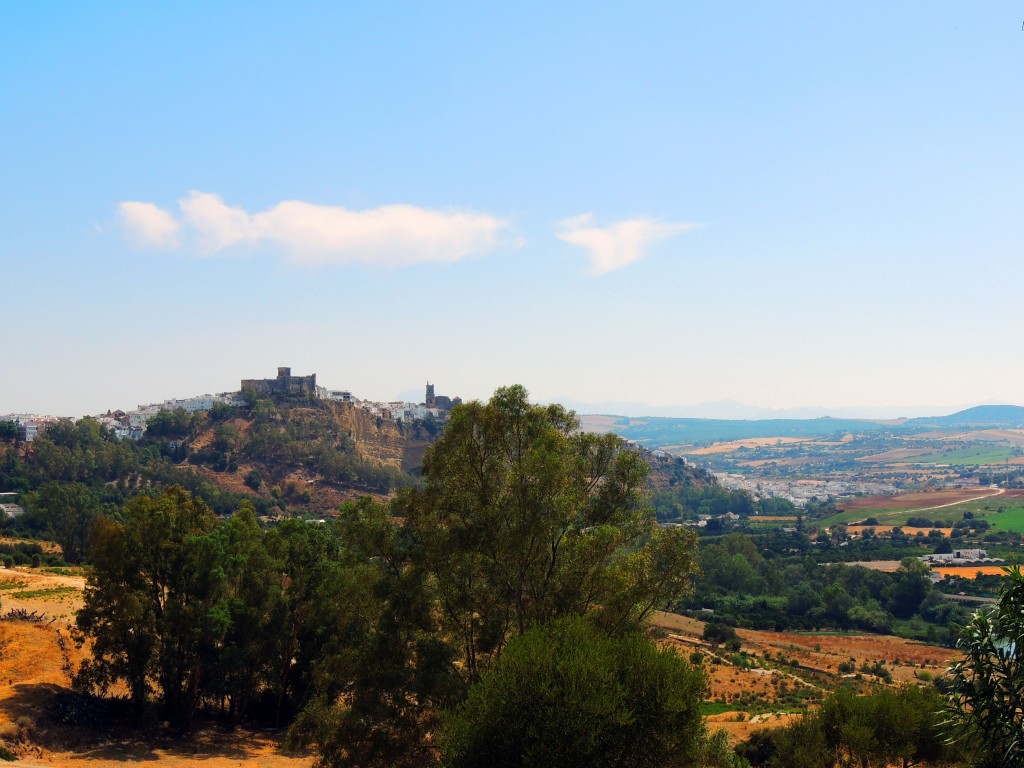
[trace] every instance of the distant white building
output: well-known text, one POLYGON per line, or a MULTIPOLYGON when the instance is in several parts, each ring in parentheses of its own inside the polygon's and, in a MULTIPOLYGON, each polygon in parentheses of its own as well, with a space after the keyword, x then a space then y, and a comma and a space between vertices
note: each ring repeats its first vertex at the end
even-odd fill
POLYGON ((0 503, 0 513, 7 516, 9 518, 15 518, 24 513, 24 509, 20 505, 8 503, 0 503))
POLYGON ((317 386, 317 395, 322 399, 330 400, 340 402, 353 402, 353 397, 351 392, 347 390, 330 390, 317 386))
POLYGON ((8 414, 0 416, 0 420, 13 422, 18 427, 18 440, 25 442, 31 442, 50 424, 54 423, 60 420, 58 417, 19 413, 20 414, 8 414))

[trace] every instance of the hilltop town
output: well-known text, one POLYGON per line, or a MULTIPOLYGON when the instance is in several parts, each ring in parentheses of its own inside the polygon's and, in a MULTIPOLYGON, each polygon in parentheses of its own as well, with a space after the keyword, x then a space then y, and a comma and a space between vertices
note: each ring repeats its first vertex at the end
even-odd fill
MULTIPOLYGON (((141 440, 147 424, 156 414, 180 409, 189 414, 208 412, 217 406, 240 407, 248 404, 247 395, 297 402, 307 398, 349 404, 373 417, 392 422, 410 423, 414 421, 432 419, 442 423, 453 406, 462 403, 461 398, 435 394, 435 386, 427 381, 424 402, 380 401, 356 397, 348 390, 330 389, 317 385, 316 373, 300 376, 293 375, 290 367, 278 367, 276 377, 268 379, 242 379, 238 390, 180 398, 171 398, 159 403, 143 404, 129 410, 119 409, 91 416, 120 439, 141 440)), ((17 424, 19 440, 30 442, 49 425, 69 417, 20 413, 0 414, 0 420, 17 424)))

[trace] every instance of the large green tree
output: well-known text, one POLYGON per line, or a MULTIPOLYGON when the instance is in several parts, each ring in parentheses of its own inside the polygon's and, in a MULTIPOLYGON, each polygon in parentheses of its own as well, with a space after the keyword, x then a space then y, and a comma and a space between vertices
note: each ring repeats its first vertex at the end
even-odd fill
POLYGON ((420 545, 420 565, 432 575, 444 631, 459 643, 464 662, 471 675, 500 652, 509 636, 525 632, 530 626, 562 616, 597 613, 604 627, 613 632, 634 628, 655 609, 671 604, 687 590, 694 570, 695 534, 685 529, 660 529, 644 500, 649 467, 636 452, 628 450, 617 436, 581 433, 574 414, 557 405, 533 406, 523 386, 499 388, 488 403, 472 402, 456 408, 442 438, 427 452, 422 472, 423 486, 400 495, 395 509, 420 545))
POLYGON ((80 563, 88 552, 90 533, 101 511, 101 506, 95 494, 82 483, 68 483, 50 482, 43 485, 33 499, 33 512, 45 522, 47 532, 62 548, 63 559, 71 563, 80 563))
POLYGON ((978 761, 982 766, 1006 768, 1024 765, 1024 618, 1024 573, 1019 566, 1006 569, 1006 577, 997 607, 977 611, 960 633, 958 647, 964 651, 965 657, 951 667, 949 682, 953 717, 951 722, 959 739, 978 748, 978 761))

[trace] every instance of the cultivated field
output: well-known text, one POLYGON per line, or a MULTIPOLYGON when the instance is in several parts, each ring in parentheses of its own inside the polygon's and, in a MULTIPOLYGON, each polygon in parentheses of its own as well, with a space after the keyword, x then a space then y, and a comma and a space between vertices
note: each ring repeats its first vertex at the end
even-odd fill
POLYGON ((766 446, 787 445, 798 443, 807 442, 810 438, 796 437, 767 437, 763 438, 751 438, 717 443, 707 447, 687 451, 688 455, 697 456, 711 455, 718 453, 730 453, 742 449, 751 449, 766 446))
POLYGON ((1003 571, 1001 566, 951 566, 949 567, 938 567, 932 568, 933 572, 939 573, 942 577, 953 576, 969 579, 973 579, 980 575, 1003 575, 1003 571))
POLYGON ((994 489, 984 488, 946 489, 904 494, 893 496, 869 496, 844 500, 842 505, 844 510, 851 511, 930 509, 943 506, 961 503, 983 497, 995 495, 994 489))
POLYGON ((883 684, 879 678, 867 673, 840 673, 839 664, 852 664, 855 670, 882 664, 890 674, 894 684, 910 684, 923 677, 938 677, 959 654, 953 650, 895 637, 852 633, 783 633, 740 629, 741 655, 711 648, 701 638, 705 623, 687 617, 658 613, 652 623, 667 634, 666 642, 677 645, 687 655, 696 650, 705 656, 704 667, 708 672, 711 693, 706 707, 712 731, 723 727, 734 741, 746 739, 754 729, 783 725, 805 709, 812 708, 843 679, 850 679, 864 687, 883 684))

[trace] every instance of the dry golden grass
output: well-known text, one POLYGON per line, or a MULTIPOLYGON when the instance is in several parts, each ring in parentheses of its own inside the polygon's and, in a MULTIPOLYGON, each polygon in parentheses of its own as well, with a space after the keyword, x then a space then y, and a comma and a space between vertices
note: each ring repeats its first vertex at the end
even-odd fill
POLYGON ((761 447, 806 442, 810 438, 798 437, 767 437, 765 438, 751 438, 718 443, 704 448, 688 451, 689 455, 708 455, 720 453, 729 453, 744 448, 752 449, 761 447))
POLYGON ((938 567, 932 568, 933 572, 939 573, 943 576, 957 576, 962 578, 971 579, 975 579, 980 572, 983 575, 1003 575, 1003 571, 1001 566, 951 566, 949 567, 938 567))
POLYGON ((14 607, 45 614, 46 622, 0 621, 0 740, 19 757, 17 765, 53 768, 122 768, 144 763, 155 768, 184 768, 200 764, 207 768, 310 768, 314 761, 312 755, 289 755, 281 752, 281 735, 238 729, 228 733, 213 729, 202 730, 191 738, 149 740, 135 736, 121 738, 79 732, 48 721, 48 709, 55 694, 70 688, 69 670, 77 670, 85 654, 69 638, 73 613, 81 604, 82 576, 63 576, 28 568, 0 569, 0 583, 14 584, 16 588, 0 590, 4 613, 14 607), (42 593, 29 598, 14 597, 18 592, 42 593), (60 648, 57 637, 63 637, 65 651, 60 648))

